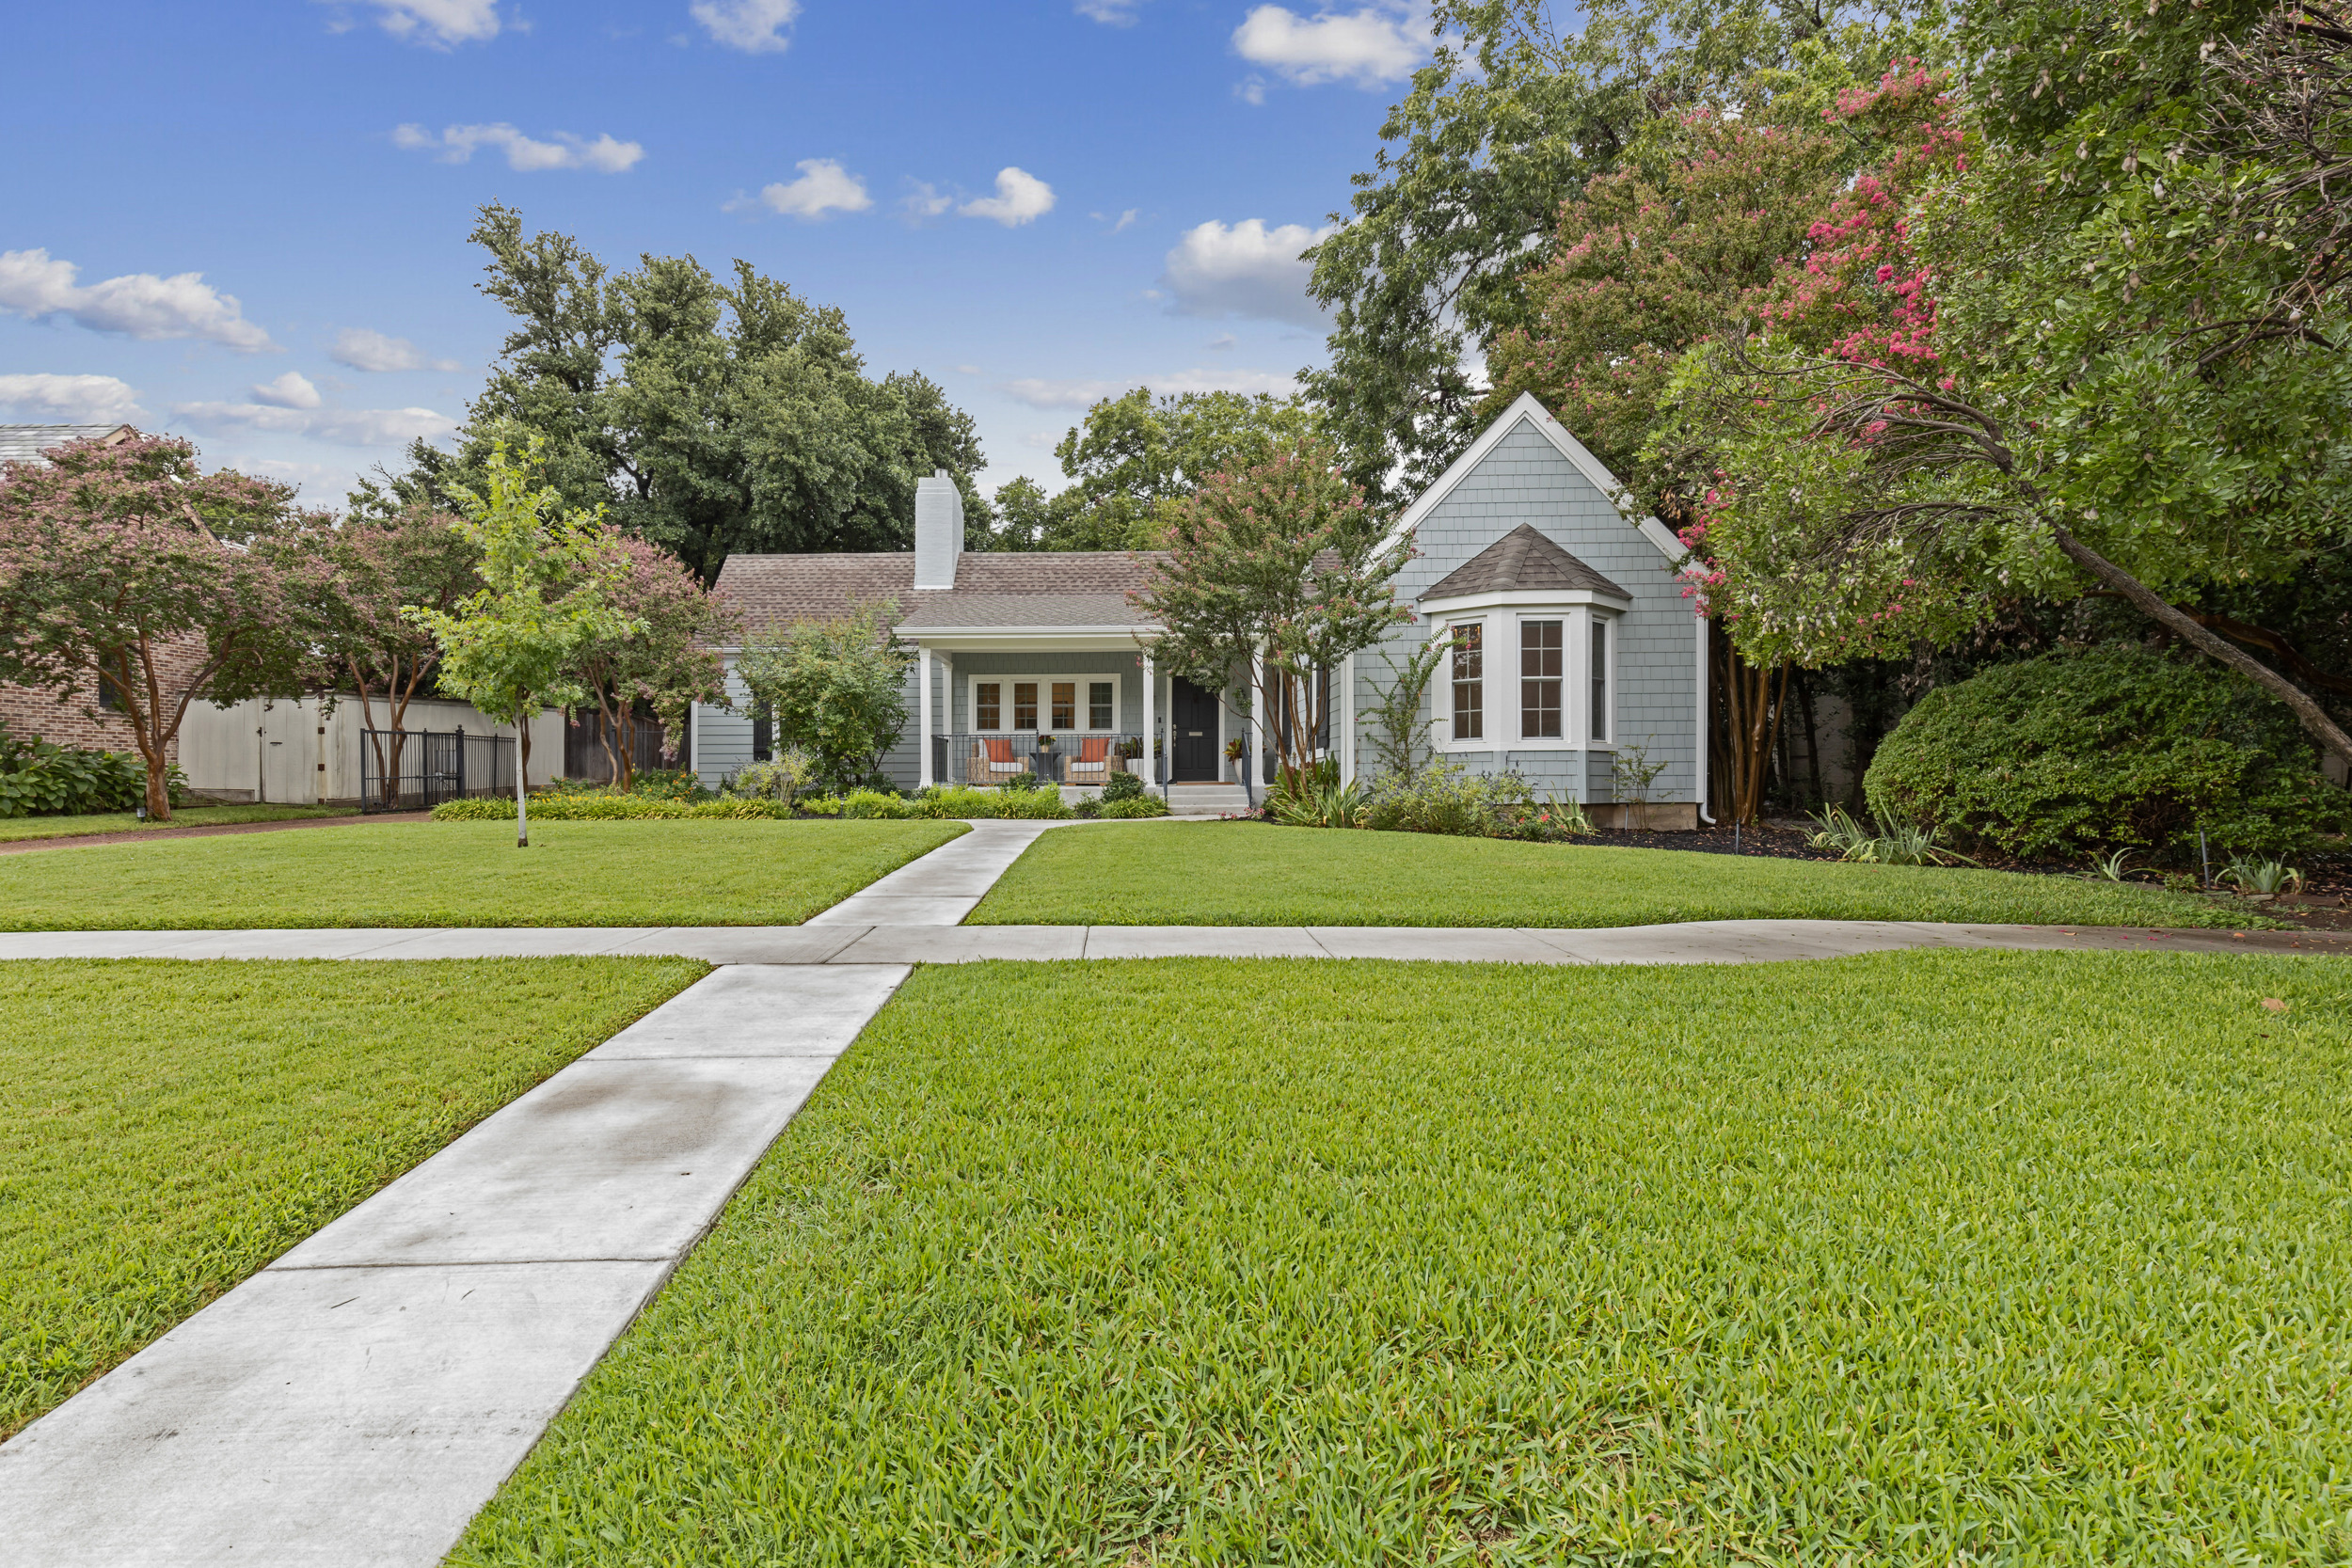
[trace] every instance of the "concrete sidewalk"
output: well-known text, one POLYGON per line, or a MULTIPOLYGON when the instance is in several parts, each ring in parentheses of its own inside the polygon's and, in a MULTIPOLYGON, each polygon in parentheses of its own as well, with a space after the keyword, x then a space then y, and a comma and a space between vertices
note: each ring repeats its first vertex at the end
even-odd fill
POLYGON ((701 1235, 834 1060, 908 974, 903 966, 723 967, 504 1108, 0 1447, 0 1563, 12 1568, 191 1568, 201 1565, 420 1568, 439 1560, 612 1343, 701 1235))
POLYGON ((959 926, 943 919, 965 895, 888 894, 880 912, 944 917, 921 924, 866 924, 820 919, 796 927, 503 928, 65 932, 0 934, 0 959, 81 958, 404 959, 564 956, 678 955, 723 965, 850 965, 1175 957, 1375 958, 1568 964, 1772 962, 1906 948, 2279 952, 2352 957, 2352 934, 1803 920, 1715 921, 1597 928, 959 926))

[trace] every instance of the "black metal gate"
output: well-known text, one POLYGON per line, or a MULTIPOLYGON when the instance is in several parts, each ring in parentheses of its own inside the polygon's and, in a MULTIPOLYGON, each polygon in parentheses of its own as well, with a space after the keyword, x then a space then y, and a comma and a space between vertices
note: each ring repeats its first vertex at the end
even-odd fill
POLYGON ((511 793, 515 784, 515 739, 511 736, 469 733, 461 728, 451 732, 359 731, 362 812, 422 811, 448 800, 511 793))

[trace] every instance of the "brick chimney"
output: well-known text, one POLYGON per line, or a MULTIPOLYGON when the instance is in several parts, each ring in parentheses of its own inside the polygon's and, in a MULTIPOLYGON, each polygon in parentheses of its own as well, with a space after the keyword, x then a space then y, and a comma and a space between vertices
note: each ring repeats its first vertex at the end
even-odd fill
POLYGON ((918 482, 915 502, 915 556, 914 587, 918 590, 942 590, 955 587, 958 562, 962 551, 964 522, 960 492, 945 468, 918 482))

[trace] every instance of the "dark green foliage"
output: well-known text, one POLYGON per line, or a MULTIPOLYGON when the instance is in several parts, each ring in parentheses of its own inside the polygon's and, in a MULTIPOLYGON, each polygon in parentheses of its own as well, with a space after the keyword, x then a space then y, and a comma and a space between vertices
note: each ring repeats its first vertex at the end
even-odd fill
POLYGON ((1145 787, 1143 778, 1139 774, 1123 770, 1108 774, 1102 787, 1101 800, 1106 803, 1125 800, 1136 799, 1143 796, 1145 787))
POLYGON ((2194 849, 2201 828, 2217 848, 2282 852, 2308 847, 2316 833, 2342 828, 2352 800, 2317 773, 2312 747, 2291 713, 2223 667, 2116 643, 2001 666, 1929 693, 1880 747, 1864 784, 1869 807, 1882 816, 1940 827, 1963 842, 2030 860, 2074 860, 2104 848, 2141 848, 2176 856, 2194 849))
POLYGON ((643 257, 637 270, 613 273, 569 236, 547 231, 526 238, 518 213, 495 203, 484 208, 471 237, 490 257, 482 289, 515 317, 489 382, 472 404, 454 456, 418 442, 410 451, 411 473, 384 480, 395 497, 430 498, 473 481, 493 438, 531 430, 548 438, 549 480, 572 505, 608 504, 620 526, 671 551, 709 583, 732 551, 902 550, 911 545, 915 482, 942 467, 956 477, 968 516, 985 522, 990 508, 970 479, 985 465, 971 420, 918 372, 869 376, 840 309, 812 304, 739 260, 726 281, 691 257, 643 257))
MULTIPOLYGON (((61 747, 44 740, 20 741, 0 722, 0 817, 125 812, 134 810, 145 798, 146 769, 136 757, 107 752, 61 747)), ((183 796, 184 776, 175 765, 168 771, 171 800, 176 805, 183 796)))

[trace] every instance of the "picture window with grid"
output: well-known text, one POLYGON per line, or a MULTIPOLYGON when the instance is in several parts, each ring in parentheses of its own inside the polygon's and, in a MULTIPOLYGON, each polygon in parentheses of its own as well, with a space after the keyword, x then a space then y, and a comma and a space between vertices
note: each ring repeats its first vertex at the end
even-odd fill
POLYGON ((1115 722, 1115 684, 1108 681, 1089 682, 1089 728, 1099 731, 1113 729, 1115 722))

